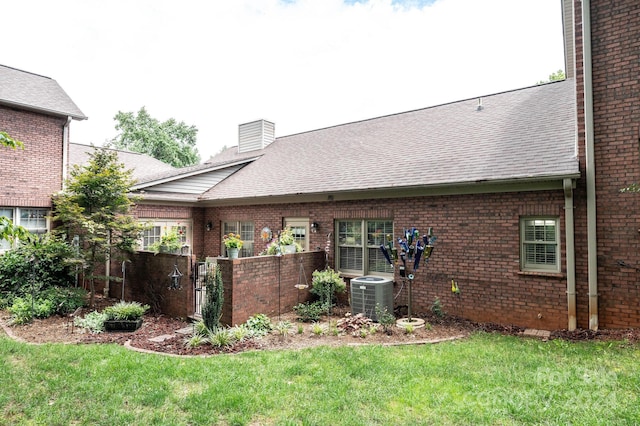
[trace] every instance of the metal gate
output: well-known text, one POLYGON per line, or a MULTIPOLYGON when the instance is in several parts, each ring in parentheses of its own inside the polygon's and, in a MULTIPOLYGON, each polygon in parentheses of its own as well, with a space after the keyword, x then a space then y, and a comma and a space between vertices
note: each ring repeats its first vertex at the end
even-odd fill
POLYGON ((215 258, 207 258, 205 262, 196 262, 193 275, 194 299, 195 304, 194 311, 194 319, 202 319, 202 308, 206 300, 206 283, 207 275, 213 272, 216 265, 216 261, 215 258))

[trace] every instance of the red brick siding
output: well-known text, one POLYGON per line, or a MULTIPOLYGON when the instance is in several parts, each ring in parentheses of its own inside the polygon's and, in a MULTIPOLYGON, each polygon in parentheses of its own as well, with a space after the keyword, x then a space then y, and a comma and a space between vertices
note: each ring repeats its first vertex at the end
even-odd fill
MULTIPOLYGON (((432 226, 438 239, 429 267, 420 266, 413 287, 413 312, 423 312, 429 310, 436 296, 440 299, 446 311, 474 320, 496 322, 548 329, 567 328, 567 314, 564 238, 564 198, 561 190, 552 192, 428 197, 421 198, 233 207, 208 208, 205 212, 205 220, 212 220, 215 228, 207 234, 204 256, 220 256, 220 222, 227 220, 245 220, 255 222, 255 239, 258 243, 260 228, 267 226, 274 230, 280 229, 284 217, 306 217, 320 224, 320 232, 310 235, 310 248, 325 247, 328 232, 333 232, 334 218, 370 218, 393 219, 396 235, 405 227, 416 227, 422 230, 432 226), (560 218, 562 249, 562 274, 552 277, 519 273, 519 218, 528 215, 552 215, 560 218), (462 292, 459 296, 454 296, 449 289, 452 277, 456 280, 462 292)), ((405 285, 395 302, 405 305, 407 289, 405 285)), ((333 235, 330 239, 330 264, 334 265, 334 242, 333 235)), ((403 287, 396 276, 395 293, 403 287)))
POLYGON ((2 183, 0 190, 0 205, 5 206, 32 207, 51 207, 51 195, 62 189, 63 139, 63 129, 66 119, 0 106, 0 130, 5 131, 12 137, 24 143, 24 149, 11 149, 0 145, 0 156, 2 163, 0 170, 0 179, 2 183))
MULTIPOLYGON (((638 288, 639 273, 636 269, 621 267, 617 262, 621 260, 630 265, 640 266, 639 239, 640 222, 639 218, 640 194, 620 194, 619 189, 633 182, 640 182, 640 153, 639 149, 640 109, 638 102, 640 98, 640 49, 637 41, 640 36, 640 4, 635 0, 615 1, 591 1, 594 126, 597 219, 599 322, 601 328, 640 327, 640 292, 638 288)), ((588 327, 588 291, 586 213, 586 192, 584 180, 580 180, 576 193, 576 234, 578 323, 579 327, 588 327)), ((576 0, 577 29, 576 33, 577 55, 577 94, 579 109, 579 147, 581 170, 585 171, 582 59, 581 2, 576 0)))
POLYGON ((203 217, 203 209, 198 207, 178 206, 168 206, 145 204, 137 204, 133 211, 134 216, 138 218, 161 219, 192 221, 192 253, 199 258, 203 258, 203 232, 204 228, 203 217))

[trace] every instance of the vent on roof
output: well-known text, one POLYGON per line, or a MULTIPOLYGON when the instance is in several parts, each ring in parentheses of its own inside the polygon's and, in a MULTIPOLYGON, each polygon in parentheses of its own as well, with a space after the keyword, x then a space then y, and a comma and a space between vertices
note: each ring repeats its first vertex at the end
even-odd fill
POLYGON ((240 153, 263 149, 275 140, 275 124, 264 120, 259 120, 252 122, 239 125, 239 133, 238 152, 240 153))

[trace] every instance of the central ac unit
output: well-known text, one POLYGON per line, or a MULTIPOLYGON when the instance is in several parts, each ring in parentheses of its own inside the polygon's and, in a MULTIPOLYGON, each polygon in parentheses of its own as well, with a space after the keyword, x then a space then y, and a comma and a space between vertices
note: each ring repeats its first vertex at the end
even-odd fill
POLYGON ((351 293, 351 311, 353 315, 361 313, 375 321, 378 321, 376 310, 377 305, 381 311, 386 311, 393 314, 393 283, 392 279, 374 276, 364 276, 351 279, 350 285, 351 293))

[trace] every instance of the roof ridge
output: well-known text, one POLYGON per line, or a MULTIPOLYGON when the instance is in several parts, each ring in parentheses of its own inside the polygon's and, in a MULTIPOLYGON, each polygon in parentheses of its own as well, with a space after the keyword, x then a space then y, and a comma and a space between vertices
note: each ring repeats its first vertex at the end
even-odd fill
POLYGON ((480 98, 489 98, 494 96, 536 88, 542 86, 563 82, 570 79, 566 78, 563 80, 552 81, 519 88, 505 90, 500 92, 491 93, 486 95, 479 95, 457 100, 405 111, 394 113, 343 123, 300 132, 278 137, 275 139, 277 140, 300 135, 346 126, 363 123, 385 118, 408 114, 433 109, 465 102, 480 98))
POLYGON ((9 66, 2 64, 0 64, 0 66, 27 74, 33 75, 39 77, 45 78, 50 80, 54 80, 50 77, 46 76, 32 72, 9 66))

